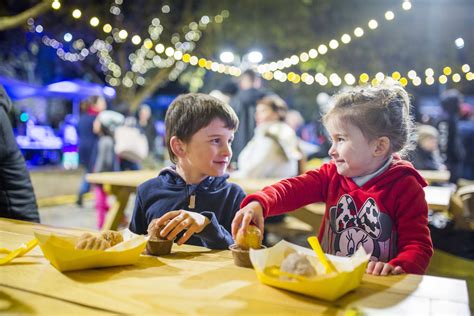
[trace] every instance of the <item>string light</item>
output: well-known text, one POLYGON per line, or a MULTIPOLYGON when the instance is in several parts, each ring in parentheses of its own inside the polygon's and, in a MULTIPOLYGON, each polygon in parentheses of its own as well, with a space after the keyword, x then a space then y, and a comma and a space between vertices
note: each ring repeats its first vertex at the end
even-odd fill
MULTIPOLYGON (((135 53, 138 57, 132 61, 132 70, 136 71, 139 70, 145 74, 149 69, 157 67, 164 68, 173 66, 175 62, 179 61, 169 75, 169 79, 173 81, 176 80, 180 73, 186 68, 187 64, 195 65, 196 59, 194 58, 190 59, 185 62, 185 52, 189 52, 193 50, 195 46, 194 42, 201 38, 201 33, 200 29, 205 29, 213 20, 221 22, 230 15, 226 9, 219 14, 220 18, 205 16, 200 18, 199 22, 192 22, 187 26, 183 27, 186 41, 182 43, 179 38, 179 34, 174 34, 171 40, 174 46, 165 47, 161 42, 155 45, 151 39, 144 40, 142 47, 138 49, 135 53), (162 58, 155 55, 155 51, 158 54, 165 54, 166 58, 162 58)), ((150 38, 158 39, 163 29, 158 18, 154 18, 149 28, 150 38)), ((214 66, 215 71, 220 72, 225 72, 224 66, 214 66)), ((209 65, 209 70, 212 70, 209 65)))
MULTIPOLYGON (((257 71, 262 74, 269 71, 273 72, 277 70, 281 70, 295 65, 290 63, 285 62, 289 57, 278 60, 266 63, 258 66, 257 71)), ((328 51, 326 44, 319 44, 317 50, 313 48, 306 52, 298 53, 297 55, 300 56, 299 62, 304 62, 308 61, 307 59, 303 60, 301 58, 301 54, 305 53, 312 59, 317 58, 318 55, 325 55, 328 51)), ((362 27, 355 27, 353 33, 356 38, 361 38, 366 33, 362 27)), ((367 24, 370 30, 374 30, 378 28, 379 24, 376 19, 370 19, 367 24)), ((328 45, 331 49, 335 50, 340 47, 339 42, 335 39, 331 39, 328 43, 328 45)), ((350 35, 345 32, 340 38, 342 43, 346 44, 350 43, 352 39, 350 35)), ((384 16, 387 21, 392 21, 395 17, 395 13, 392 11, 387 11, 384 16)), ((402 4, 402 8, 406 11, 411 9, 411 3, 408 1, 404 1, 402 4)))
MULTIPOLYGON (((346 85, 351 86, 355 84, 359 84, 364 85, 369 83, 374 86, 378 85, 388 76, 398 81, 404 86, 406 86, 411 83, 414 86, 420 86, 423 82, 422 78, 418 76, 416 70, 409 70, 405 77, 398 71, 391 72, 391 75, 386 75, 382 72, 377 72, 372 78, 366 73, 361 73, 358 77, 350 73, 347 73, 342 76, 336 73, 332 73, 328 76, 325 75, 319 72, 313 76, 305 72, 300 75, 294 72, 291 72, 287 74, 277 69, 274 73, 270 72, 263 73, 262 77, 267 80, 276 80, 282 82, 288 81, 294 84, 301 82, 305 83, 308 85, 317 84, 324 86, 330 82, 333 86, 337 87, 341 85, 344 81, 346 85)), ((445 84, 450 80, 455 83, 459 82, 463 79, 460 73, 455 73, 449 76, 444 73, 451 71, 452 73, 452 67, 447 66, 442 68, 437 80, 441 84, 445 84)), ((424 81, 427 85, 431 85, 435 83, 434 72, 433 68, 428 68, 423 71, 426 77, 424 81)), ((473 80, 473 74, 470 70, 470 65, 465 64, 460 67, 465 74, 465 79, 469 81, 473 80)))
MULTIPOLYGON (((141 57, 131 58, 133 54, 129 56, 132 62, 141 61, 142 65, 147 63, 147 67, 135 67, 138 72, 144 74, 148 69, 158 65, 169 67, 176 63, 174 71, 178 69, 184 70, 187 63, 211 71, 237 76, 241 75, 241 70, 237 67, 223 64, 183 52, 194 49, 193 45, 179 42, 179 34, 174 41, 175 48, 158 43, 154 47, 157 54, 165 53, 169 58, 164 59, 154 55, 152 39, 144 39, 143 46, 147 51, 144 56, 151 60, 141 57), (181 49, 175 49, 178 45, 181 49)), ((306 73, 300 75, 293 72, 286 74, 280 70, 315 58, 328 52, 328 47, 334 50, 339 47, 339 41, 334 39, 329 42, 328 46, 321 44, 315 49, 274 62, 258 66, 258 70, 266 80, 277 80, 281 82, 289 81, 295 84, 303 82, 309 85, 317 83, 323 86, 331 82, 335 87, 342 84, 342 78, 336 73, 330 74, 328 79, 323 73, 317 73, 314 77, 306 73)), ((91 49, 83 48, 80 54, 70 53, 65 53, 59 41, 44 37, 42 42, 48 42, 53 47, 57 47, 59 56, 67 60, 83 60, 90 52, 95 53, 99 51, 103 62, 111 48, 110 44, 103 41, 95 41, 91 49), (96 45, 103 46, 110 46, 110 49, 97 49, 96 45)), ((197 40, 201 37, 198 27, 204 27, 213 20, 218 23, 222 22, 223 18, 228 17, 228 11, 224 11, 219 15, 217 15, 212 19, 207 16, 203 16, 198 23, 194 22, 189 25, 190 30, 185 36, 187 40, 197 40)), ((365 84, 370 82, 375 85, 379 84, 385 76, 383 73, 379 72, 370 80, 369 74, 363 73, 359 76, 359 83, 365 84)), ((111 71, 114 77, 119 77, 121 73, 120 67, 111 61, 104 63, 106 70, 111 71)), ((453 70, 449 67, 443 67, 443 73, 437 79, 442 84, 447 83, 453 70)), ((422 81, 413 69, 406 74, 414 86, 420 85, 422 81)), ((434 72, 432 68, 427 68, 424 72, 426 76, 425 81, 429 86, 434 83, 434 72)), ((461 69, 465 76, 466 80, 472 80, 473 75, 468 64, 463 64, 461 69)), ((348 72, 343 76, 345 84, 352 85, 356 83, 356 77, 348 72)), ((399 80, 402 85, 406 86, 409 82, 407 78, 401 76, 396 70, 392 75, 395 80, 399 80)), ((134 72, 128 72, 122 81, 124 85, 128 86, 132 80, 134 72)), ((352 40, 350 34, 342 34, 340 43, 347 44, 352 40)), ((117 32, 118 39, 125 40, 128 36, 128 32, 123 29, 117 32)), ((364 31, 360 26, 353 30, 356 37, 364 36, 364 31)), ((141 40, 140 35, 133 35, 130 40, 136 45, 140 45, 141 40)), ((394 20, 395 14, 391 11, 387 11, 384 18, 388 21, 394 20)), ((378 22, 372 18, 368 23, 370 29, 378 28, 378 22)), ((450 77, 453 82, 459 82, 462 78, 460 74, 455 73, 450 77)), ((142 76, 137 76, 134 81, 141 86, 146 82, 142 76)), ((110 24, 104 24, 103 29, 104 33, 110 33, 113 29, 110 24)), ((99 18, 93 17, 90 21, 91 25, 95 27, 100 24, 99 18)), ((83 15, 78 8, 72 12, 74 18, 79 18, 83 15)), ((402 6, 405 11, 411 9, 410 1, 404 1, 402 6)), ((120 84, 120 79, 108 76, 111 83, 120 84)), ((38 25, 34 30, 39 33, 43 31, 42 26, 38 25)), ((155 32, 153 38, 157 39, 162 30, 161 26, 161 31, 155 32)), ((58 10, 60 6, 59 0, 52 3, 59 3, 58 10)), ((174 81, 177 77, 175 71, 174 81)))
POLYGON ((56 0, 54 1, 53 1, 51 5, 53 9, 58 10, 60 9, 61 5, 60 1, 56 0))
POLYGON ((73 9, 72 15, 75 19, 79 19, 82 15, 82 13, 79 9, 75 9, 74 11, 73 9))
POLYGON ((390 21, 394 19, 395 17, 395 13, 394 15, 393 11, 386 11, 385 14, 385 19, 388 21, 390 21))
POLYGON ((98 26, 100 22, 98 18, 96 17, 92 17, 89 22, 90 22, 91 26, 96 27, 98 26))
POLYGON ((402 5, 402 8, 405 10, 410 10, 412 6, 410 1, 404 1, 402 5))

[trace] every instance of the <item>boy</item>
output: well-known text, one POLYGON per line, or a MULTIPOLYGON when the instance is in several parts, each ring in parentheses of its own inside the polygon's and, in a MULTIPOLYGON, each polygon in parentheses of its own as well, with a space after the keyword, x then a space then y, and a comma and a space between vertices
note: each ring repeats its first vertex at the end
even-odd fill
POLYGON ((161 231, 161 237, 171 240, 176 237, 179 245, 185 243, 207 247, 213 249, 226 249, 234 242, 230 233, 231 222, 246 194, 238 185, 227 182, 228 175, 225 173, 232 156, 231 144, 239 122, 238 118, 230 106, 209 95, 191 93, 180 96, 174 100, 167 111, 165 119, 167 145, 170 157, 175 166, 164 168, 157 177, 146 182, 138 187, 135 207, 129 230, 139 234, 146 234, 149 225, 165 226, 161 231))

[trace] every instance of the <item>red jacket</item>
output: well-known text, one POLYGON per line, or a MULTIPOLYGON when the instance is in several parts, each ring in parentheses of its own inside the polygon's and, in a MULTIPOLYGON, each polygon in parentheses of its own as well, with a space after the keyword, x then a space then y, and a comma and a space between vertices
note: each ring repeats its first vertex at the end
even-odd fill
POLYGON ((318 237, 326 253, 344 256, 352 255, 361 244, 366 251, 372 253, 372 260, 386 262, 394 266, 401 266, 406 273, 424 274, 433 251, 428 224, 428 209, 423 189, 428 184, 410 163, 395 158, 388 169, 360 187, 351 179, 338 174, 334 163, 325 164, 319 169, 309 171, 302 175, 281 181, 245 198, 241 205, 243 207, 253 200, 257 200, 263 207, 265 217, 282 214, 315 202, 326 202, 326 209, 318 237))

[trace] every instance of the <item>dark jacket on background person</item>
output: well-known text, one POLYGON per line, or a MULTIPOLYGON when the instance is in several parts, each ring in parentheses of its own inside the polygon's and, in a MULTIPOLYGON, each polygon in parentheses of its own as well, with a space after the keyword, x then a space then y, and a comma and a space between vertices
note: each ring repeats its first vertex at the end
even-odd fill
POLYGON ((149 153, 153 154, 157 153, 156 152, 155 140, 157 136, 157 132, 154 125, 152 121, 151 120, 144 126, 138 124, 138 126, 141 132, 146 136, 149 150, 149 153))
POLYGON ((462 177, 470 180, 474 180, 474 121, 468 121, 460 120, 459 123, 458 130, 462 145, 465 151, 465 157, 462 168, 462 177))
POLYGON ((236 160, 242 150, 252 138, 254 134, 255 124, 255 110, 257 101, 263 97, 267 93, 258 89, 253 88, 245 90, 240 90, 231 101, 230 104, 235 111, 240 121, 239 128, 235 133, 234 139, 232 144, 233 156, 233 160, 236 160))
POLYGON ((25 162, 16 142, 8 115, 9 111, 12 109, 12 104, 8 96, 0 84, 0 217, 36 222, 40 222, 35 196, 29 174, 26 168, 25 162))
POLYGON ((437 159, 433 152, 428 151, 418 146, 417 146, 414 151, 409 154, 409 159, 413 164, 414 167, 418 170, 441 170, 442 166, 441 162, 437 159))
MULTIPOLYGON (((238 185, 227 182, 228 175, 220 177, 208 177, 198 184, 188 184, 179 176, 174 167, 169 167, 162 170, 157 177, 146 182, 138 187, 135 206, 129 229, 138 234, 147 234, 148 225, 153 219, 158 218, 170 211, 182 209, 199 213, 207 217, 211 221, 202 232, 194 234, 186 243, 206 247, 212 249, 227 249, 233 242, 231 234, 231 224, 235 214, 240 208, 240 204, 246 195, 238 185)), ((181 237, 180 233, 177 240, 181 237)))
POLYGON ((93 131, 93 123, 96 118, 98 113, 94 113, 90 111, 84 113, 80 115, 77 127, 78 136, 79 140, 78 150, 79 158, 79 163, 84 167, 87 172, 92 172, 97 154, 97 145, 98 139, 97 135, 93 131))

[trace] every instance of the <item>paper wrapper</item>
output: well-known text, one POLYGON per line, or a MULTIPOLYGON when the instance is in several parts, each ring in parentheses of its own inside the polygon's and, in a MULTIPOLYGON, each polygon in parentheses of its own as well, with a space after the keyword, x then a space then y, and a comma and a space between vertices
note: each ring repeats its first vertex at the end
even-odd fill
POLYGON ((362 247, 357 250, 352 257, 342 257, 327 255, 326 256, 334 265, 338 272, 325 274, 325 269, 321 262, 317 259, 313 250, 290 243, 283 240, 272 247, 258 250, 250 249, 250 258, 258 278, 262 283, 287 290, 318 298, 331 301, 358 287, 365 272, 370 255, 366 253, 362 247), (290 280, 271 275, 264 272, 265 268, 275 266, 279 267, 286 256, 292 250, 305 254, 317 272, 317 276, 307 279, 307 281, 290 280))
POLYGON ((105 250, 85 250, 75 249, 75 244, 79 237, 78 236, 60 235, 39 231, 35 231, 35 237, 39 240, 39 245, 46 259, 57 269, 61 272, 93 268, 106 267, 135 264, 138 260, 146 245, 147 240, 145 236, 134 234, 126 230, 122 232, 125 241, 105 250))

